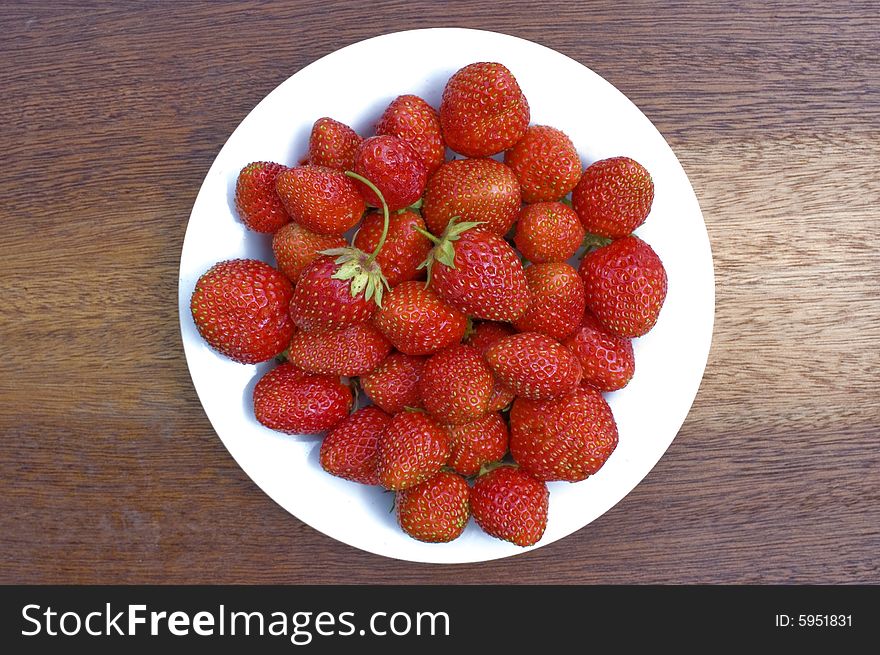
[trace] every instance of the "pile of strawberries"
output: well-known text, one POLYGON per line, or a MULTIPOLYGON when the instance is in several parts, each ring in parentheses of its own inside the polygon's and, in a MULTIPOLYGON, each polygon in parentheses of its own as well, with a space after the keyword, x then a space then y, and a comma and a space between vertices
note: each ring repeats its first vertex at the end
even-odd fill
POLYGON ((602 393, 623 388, 635 374, 632 340, 653 328, 666 295, 667 275, 655 251, 631 232, 647 219, 655 194, 651 176, 638 162, 623 156, 595 162, 585 170, 570 138, 554 127, 530 125, 529 105, 513 74, 499 63, 474 63, 459 70, 447 81, 439 112, 418 96, 402 95, 389 104, 368 139, 329 117, 314 122, 306 159, 295 167, 261 161, 244 166, 237 181, 236 207, 241 220, 254 232, 271 233, 277 267, 253 259, 218 262, 198 279, 190 304, 196 328, 211 347, 237 362, 256 363, 278 358, 279 364, 258 381, 252 398, 256 420, 271 429, 294 434, 322 434, 320 461, 326 472, 355 482, 394 490, 397 519, 404 532, 425 542, 449 542, 461 534, 471 514, 486 533, 525 547, 537 543, 546 528, 549 496, 546 481, 581 481, 600 470, 619 442, 615 420, 602 393), (373 402, 357 408, 358 388, 373 402), (582 250, 578 269, 565 262, 582 250), (350 245, 343 235, 360 225, 350 245), (447 160, 447 148, 464 157, 447 160))

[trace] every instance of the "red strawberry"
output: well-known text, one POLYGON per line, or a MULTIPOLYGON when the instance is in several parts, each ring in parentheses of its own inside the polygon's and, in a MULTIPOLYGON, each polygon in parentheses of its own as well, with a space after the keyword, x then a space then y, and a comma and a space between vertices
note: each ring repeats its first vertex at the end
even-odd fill
POLYGON ((520 185, 512 170, 500 162, 490 159, 464 159, 447 162, 428 180, 422 211, 429 230, 436 235, 442 234, 452 217, 458 217, 460 222, 480 222, 479 228, 504 236, 516 221, 521 205, 520 185))
POLYGON ((407 534, 417 540, 432 543, 450 542, 460 536, 466 525, 470 514, 469 503, 469 487, 463 478, 453 473, 442 471, 433 477, 415 486, 398 492, 395 501, 398 523, 407 534))
POLYGON ((373 320, 382 332, 399 351, 411 355, 426 355, 460 341, 466 329, 466 319, 464 315, 440 299, 437 293, 420 282, 412 281, 402 283, 389 292, 382 308, 373 320))
POLYGON ((242 168, 237 180, 235 196, 235 206, 241 220, 251 230, 263 233, 272 233, 291 220, 276 191, 276 179, 279 173, 287 169, 287 167, 274 162, 253 162, 242 168))
MULTIPOLYGON (((376 260, 391 287, 395 287, 402 282, 415 279, 420 275, 419 266, 426 258, 432 246, 431 242, 414 228, 425 229, 425 223, 417 212, 410 211, 391 214, 385 244, 376 260)), ((383 226, 383 214, 376 212, 371 212, 366 215, 354 239, 354 246, 366 252, 373 252, 378 245, 381 238, 383 226)))
POLYGON ((445 349, 430 357, 425 366, 421 382, 421 393, 425 409, 438 420, 449 425, 460 425, 482 418, 488 411, 488 405, 493 391, 494 379, 490 370, 477 350, 470 346, 459 344, 445 349))
POLYGON ((660 259, 650 246, 635 236, 627 236, 585 255, 580 265, 579 272, 584 282, 588 307, 608 332, 621 337, 637 337, 646 334, 655 324, 666 296, 667 288, 667 275, 660 259))
POLYGON ((515 244, 526 259, 534 263, 559 262, 565 261, 574 256, 584 239, 585 232, 576 213, 562 202, 541 202, 523 207, 518 219, 514 236, 515 244))
POLYGON ((476 475, 484 464, 495 462, 503 458, 507 451, 509 438, 507 425, 499 413, 493 412, 478 420, 459 426, 449 428, 451 437, 452 453, 448 464, 457 472, 466 476, 476 475))
POLYGON ((537 543, 543 535, 546 528, 549 503, 549 492, 545 483, 534 478, 518 468, 510 466, 500 466, 477 478, 470 495, 471 511, 477 524, 489 535, 525 547, 537 543))
MULTIPOLYGON (((382 193, 390 211, 401 210, 416 202, 424 192, 427 179, 427 169, 419 155, 407 142, 395 136, 384 135, 367 138, 360 144, 355 156, 354 171, 372 182, 382 193)), ((381 202, 372 189, 355 178, 355 184, 366 202, 376 207, 381 207, 381 202)))
POLYGON ((335 330, 311 332, 300 331, 294 335, 288 349, 288 360, 302 370, 314 373, 339 376, 356 376, 368 373, 380 365, 391 351, 391 344, 370 321, 335 330))
POLYGON ((445 161, 445 144, 442 137, 439 113, 423 99, 414 95, 402 95, 395 99, 383 113, 376 125, 376 135, 393 135, 406 141, 419 155, 426 167, 429 176, 445 161))
POLYGON ((616 157, 595 162, 588 167, 572 193, 572 204, 587 232, 614 239, 627 236, 644 223, 650 211, 654 196, 653 180, 647 170, 637 162, 627 157, 616 157))
POLYGON ((292 434, 316 434, 331 429, 347 416, 353 401, 350 388, 334 377, 305 373, 289 363, 285 363, 266 373, 256 384, 253 395, 255 417, 261 424, 274 430, 292 434))
POLYGON ((303 270, 313 261, 319 257, 321 251, 333 248, 343 248, 346 244, 345 238, 337 235, 323 235, 314 233, 296 223, 291 222, 279 229, 273 236, 272 247, 279 269, 295 284, 303 270))
POLYGON ((378 448, 378 468, 380 484, 387 489, 400 490, 412 487, 434 476, 448 460, 450 453, 450 440, 448 432, 442 425, 425 413, 404 411, 394 416, 380 438, 378 448))
POLYGON ((530 301, 526 312, 513 323, 518 331, 525 332, 540 332, 561 341, 574 332, 583 317, 585 302, 585 294, 583 284, 576 270, 566 263, 556 262, 530 265, 524 270, 529 289, 530 301))
POLYGON ((524 136, 530 119, 529 105, 512 73, 500 63, 481 62, 465 66, 450 77, 443 92, 440 109, 440 118, 443 135, 448 146, 455 151, 469 157, 486 157, 511 148, 524 136))
POLYGON ((391 417, 380 409, 373 406, 368 406, 358 410, 343 420, 323 439, 320 449, 320 462, 323 469, 329 473, 338 477, 368 485, 378 485, 378 444, 380 436, 391 421, 391 417))
POLYGON ((191 298, 190 307, 196 329, 212 348, 237 362, 251 364, 271 359, 285 349, 294 331, 294 327, 286 313, 293 291, 290 281, 281 272, 258 260, 238 259, 217 263, 198 279, 191 298))
POLYGON ((500 340, 487 351, 486 360, 497 378, 517 395, 532 399, 555 399, 568 394, 577 387, 582 375, 581 366, 574 354, 556 341, 546 335, 535 333, 520 333, 500 340))
POLYGON ((363 293, 353 295, 349 279, 340 279, 337 275, 340 268, 332 256, 322 256, 311 263, 300 275, 290 303, 290 315, 293 321, 300 329, 308 331, 338 329, 369 320, 377 308, 376 304, 363 293))
POLYGON ((356 224, 360 219, 365 209, 365 203, 354 184, 344 173, 326 167, 306 165, 283 170, 276 179, 276 188, 283 204, 293 220, 315 233, 334 235, 341 235, 356 224))
POLYGON ((587 383, 602 391, 612 391, 624 388, 634 375, 635 365, 633 346, 629 339, 615 336, 607 332, 593 315, 586 311, 580 327, 564 343, 578 358, 581 363, 583 371, 582 383, 587 383))
POLYGON ((363 139, 350 127, 338 121, 327 117, 319 118, 314 124, 309 138, 308 163, 314 166, 322 166, 340 171, 352 170, 354 163, 355 153, 363 139))
MULTIPOLYGON (((469 335, 464 339, 465 343, 474 347, 485 357, 485 353, 494 343, 502 338, 516 333, 515 329, 509 324, 488 321, 484 321, 477 324, 469 335)), ((496 378, 489 404, 488 412, 494 412, 501 411, 510 405, 514 398, 514 393, 508 389, 496 378)))
POLYGON ((581 176, 581 164, 579 156, 570 138, 560 130, 546 126, 530 126, 521 140, 505 153, 504 161, 514 171, 521 185, 523 200, 528 203, 557 201, 568 194, 578 182, 581 176))
POLYGON ((407 407, 418 408, 422 406, 420 385, 426 358, 395 352, 390 354, 378 368, 360 378, 361 386, 374 404, 390 414, 394 414, 404 411, 407 407))
POLYGON ((513 405, 510 416, 511 425, 510 446, 512 455, 521 468, 541 480, 580 481, 597 472, 615 449, 618 441, 618 432, 611 410, 598 390, 582 386, 571 394, 558 400, 540 401, 518 398, 513 405))

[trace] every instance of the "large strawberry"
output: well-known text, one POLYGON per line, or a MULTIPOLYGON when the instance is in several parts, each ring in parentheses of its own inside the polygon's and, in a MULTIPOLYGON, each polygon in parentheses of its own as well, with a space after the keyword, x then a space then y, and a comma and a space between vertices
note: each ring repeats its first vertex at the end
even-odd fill
POLYGON ((398 285, 387 294, 383 306, 374 318, 376 325, 399 351, 411 355, 424 355, 432 353, 460 341, 465 332, 467 321, 463 314, 442 300, 433 289, 425 287, 423 282, 409 281, 398 285))
POLYGON ((459 537, 464 530, 470 514, 469 503, 469 486, 462 477, 451 472, 441 471, 431 478, 415 486, 398 492, 395 501, 396 512, 399 525, 410 536, 420 541, 432 543, 449 542, 459 537))
POLYGON ((568 264, 560 262, 533 264, 525 269, 526 279, 529 287, 530 301, 526 312, 514 322, 516 329, 522 332, 540 332, 561 341, 574 332, 583 317, 585 302, 585 294, 583 284, 576 270, 568 264))
POLYGON ((581 363, 583 371, 582 383, 587 383, 602 391, 613 391, 625 387, 634 375, 635 361, 632 343, 630 339, 615 336, 607 332, 590 312, 586 312, 579 328, 564 343, 578 358, 581 363))
POLYGON ((326 116, 317 120, 314 124, 310 136, 308 154, 308 163, 314 166, 322 166, 341 171, 353 169, 355 153, 363 139, 350 127, 326 116))
POLYGON ((512 170, 500 162, 490 159, 461 159, 444 163, 428 181, 422 211, 429 230, 436 235, 442 234, 452 217, 457 217, 460 222, 480 222, 479 228, 504 236, 516 221, 521 205, 520 185, 512 170))
POLYGON ((320 256, 321 251, 334 248, 343 248, 346 244, 345 238, 338 235, 323 235, 312 232, 292 221, 280 228, 273 236, 272 245, 273 252, 279 269, 295 284, 303 270, 312 262, 320 256))
POLYGON ((584 282, 588 307, 608 332, 621 337, 638 337, 644 335, 655 325, 666 296, 667 288, 667 276, 661 260, 649 245, 635 236, 627 236, 587 254, 580 263, 579 272, 584 282))
POLYGON ((281 201, 293 220, 310 230, 320 234, 341 235, 356 224, 360 219, 365 209, 364 201, 354 184, 343 172, 325 167, 306 165, 283 170, 276 178, 276 188, 281 201))
POLYGON ((274 430, 292 434, 317 434, 331 429, 343 420, 349 413, 353 400, 350 388, 340 382, 339 378, 303 372, 288 362, 267 372, 255 385, 253 396, 255 418, 262 424, 274 430))
POLYGON ((470 498, 471 510, 476 522, 487 534, 523 547, 533 545, 541 539, 546 529, 549 503, 549 492, 545 483, 536 479, 518 468, 510 466, 500 466, 478 477, 471 491, 470 498))
POLYGON ((376 124, 376 134, 397 136, 410 144, 419 155, 424 163, 430 176, 445 161, 445 144, 442 137, 439 113, 423 99, 414 95, 401 95, 391 102, 376 124))
POLYGON ((576 213, 562 202, 543 202, 524 206, 519 214, 514 235, 514 243, 526 259, 534 263, 563 262, 573 257, 585 238, 585 232, 576 213))
POLYGON ((378 446, 378 468, 380 484, 387 489, 400 490, 414 486, 434 476, 448 460, 450 453, 450 439, 447 429, 426 413, 405 411, 394 416, 380 438, 378 446))
MULTIPOLYGON (((464 342, 476 348, 484 357, 489 348, 502 338, 517 333, 511 324, 488 321, 482 321, 475 325, 470 333, 466 335, 464 342)), ((506 387, 496 378, 489 404, 488 412, 500 411, 508 407, 514 399, 514 393, 506 387)))
MULTIPOLYGON (((376 259, 389 285, 394 287, 403 282, 417 278, 420 274, 419 266, 426 258, 432 246, 431 242, 414 228, 424 230, 426 226, 420 215, 412 210, 392 214, 384 246, 376 259)), ((354 240, 354 246, 366 252, 373 252, 378 245, 383 231, 383 215, 378 212, 370 212, 364 218, 354 240)))
POLYGON ((572 204, 587 232, 601 236, 616 239, 628 235, 645 222, 650 211, 654 196, 654 186, 651 176, 641 164, 628 157, 615 157, 596 162, 588 167, 572 193, 572 204))
POLYGON ((499 63, 481 62, 463 67, 450 77, 443 92, 440 109, 440 118, 443 135, 448 146, 455 151, 469 157, 487 157, 511 148, 524 136, 530 119, 529 105, 511 71, 499 63))
POLYGON ((483 358, 473 347, 458 343, 430 356, 425 366, 421 382, 421 391, 424 408, 435 418, 447 425, 460 425, 479 419, 487 413, 494 385, 494 379, 491 372, 483 358))
POLYGON ((251 230, 264 233, 272 233, 290 221, 290 217, 276 191, 276 177, 288 167, 274 162, 253 162, 244 167, 240 172, 237 181, 235 195, 235 206, 241 220, 251 230))
POLYGON ((480 419, 463 425, 449 427, 451 438, 452 452, 448 465, 462 475, 469 476, 476 475, 483 465, 501 460, 507 452, 509 436, 507 424, 498 412, 493 412, 480 419))
POLYGON ((370 372, 382 363, 391 351, 391 344, 370 321, 335 330, 317 331, 299 331, 293 336, 287 351, 287 359, 298 367, 308 372, 339 376, 359 376, 370 372))
MULTIPOLYGON (((424 192, 427 179, 427 168, 418 153, 404 140, 392 135, 382 135, 368 138, 361 143, 355 155, 354 172, 370 180, 381 192, 390 211, 402 209, 416 202, 424 192)), ((372 189, 355 178, 355 184, 366 202, 376 207, 381 207, 381 201, 372 189)))
POLYGON ((577 387, 582 375, 580 363, 572 352, 553 339, 545 335, 536 333, 519 333, 499 340, 486 352, 486 360, 497 378, 517 395, 536 400, 559 398, 568 394, 577 387))
POLYGON ((378 443, 380 437, 392 418, 378 407, 368 406, 358 410, 343 420, 323 439, 320 449, 320 462, 323 469, 335 476, 368 485, 378 485, 378 443))
POLYGON ((389 355, 376 369, 360 378, 362 388, 375 405, 392 415, 403 411, 407 408, 418 408, 422 406, 420 383, 427 358, 395 352, 389 355))
POLYGON ((558 201, 569 193, 578 182, 581 176, 581 164, 579 156, 570 138, 560 130, 547 126, 530 126, 521 140, 505 153, 504 161, 514 171, 521 185, 523 200, 528 203, 558 201))
POLYGON ((589 387, 580 387, 564 398, 548 401, 536 401, 518 397, 512 407, 510 417, 511 424, 510 445, 511 453, 521 468, 541 480, 580 481, 597 472, 606 461, 618 443, 618 432, 611 410, 599 391, 589 387))
POLYGON ((222 354, 238 362, 250 364, 271 359, 285 349, 294 331, 294 327, 286 311, 294 289, 290 282, 281 272, 258 260, 239 259, 217 263, 197 280, 190 302, 191 312, 196 328, 209 345, 222 354))

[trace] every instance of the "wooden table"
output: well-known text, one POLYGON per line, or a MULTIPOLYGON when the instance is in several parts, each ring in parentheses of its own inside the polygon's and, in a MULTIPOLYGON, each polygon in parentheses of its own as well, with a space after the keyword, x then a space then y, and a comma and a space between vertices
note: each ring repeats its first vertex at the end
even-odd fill
POLYGON ((539 3, 338 2, 291 3, 126 3, 62 10, 45 3, 5 3, 0 10, 0 121, 4 171, 0 179, 0 317, 0 485, 0 582, 52 583, 221 582, 712 583, 847 583, 880 581, 880 251, 875 240, 880 204, 880 63, 876 3, 837 3, 811 9, 808 3, 559 3, 551 9, 539 3), (275 505, 234 463, 206 419, 190 381, 178 333, 177 266, 188 215, 204 174, 233 128, 264 95, 299 68, 340 47, 384 32, 432 26, 476 27, 514 34, 557 49, 594 69, 631 98, 665 135, 689 174, 704 212, 713 246, 717 285, 716 327, 709 366, 690 416, 664 459, 624 501, 584 530, 535 552, 487 564, 455 566, 412 565, 366 554, 319 534, 275 505))

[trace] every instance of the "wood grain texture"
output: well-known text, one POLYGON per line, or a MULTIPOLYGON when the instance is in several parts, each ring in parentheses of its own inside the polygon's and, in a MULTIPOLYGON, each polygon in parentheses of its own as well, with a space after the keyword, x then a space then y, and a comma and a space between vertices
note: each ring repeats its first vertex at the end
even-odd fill
POLYGON ((880 579, 880 252, 875 243, 880 192, 880 34, 874 2, 835 2, 812 8, 801 2, 557 3, 381 1, 365 3, 306 1, 291 3, 81 3, 61 9, 53 3, 4 3, 0 10, 0 125, 6 172, 0 179, 0 344, 0 582, 226 582, 706 583, 723 582, 877 583, 880 579), (709 365, 691 414, 665 458, 624 501, 585 529, 553 545, 503 561, 463 566, 412 565, 373 556, 337 543, 296 520, 266 497, 230 458, 202 412, 183 359, 176 309, 176 283, 182 236, 200 182, 229 133, 260 99, 296 70, 340 47, 384 32, 434 26, 461 26, 497 30, 537 41, 590 66, 629 96, 666 136, 695 186, 712 240, 717 282, 716 326, 709 365))

